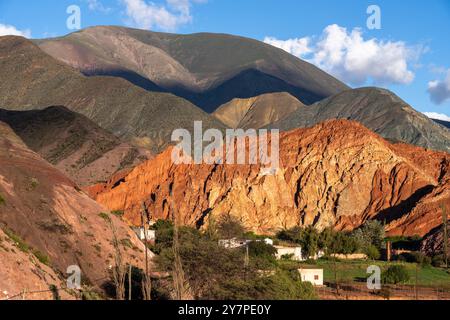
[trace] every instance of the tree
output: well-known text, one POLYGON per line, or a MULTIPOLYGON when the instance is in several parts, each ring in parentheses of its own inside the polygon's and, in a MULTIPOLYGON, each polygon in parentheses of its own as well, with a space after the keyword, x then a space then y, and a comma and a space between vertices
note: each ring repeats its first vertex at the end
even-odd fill
POLYGON ((306 257, 310 258, 314 258, 318 252, 319 250, 319 233, 316 228, 312 226, 309 226, 305 229, 304 229, 302 233, 300 242, 302 246, 302 250, 306 257))
POLYGON ((238 219, 231 215, 224 215, 219 222, 217 227, 218 229, 218 235, 223 238, 225 239, 229 239, 242 237, 245 231, 245 230, 241 223, 238 219))
POLYGON ((385 236, 385 232, 384 227, 382 223, 376 220, 370 220, 365 222, 362 226, 353 232, 353 235, 359 244, 360 247, 365 251, 371 245, 375 246, 378 250, 382 249, 385 236))
POLYGON ((378 249, 373 245, 369 245, 366 249, 365 253, 366 253, 369 258, 373 260, 377 260, 379 259, 381 255, 378 249))
POLYGON ((444 257, 445 267, 448 268, 448 226, 447 228, 448 222, 448 218, 446 210, 446 208, 442 203, 441 207, 442 211, 443 232, 443 253, 444 257))

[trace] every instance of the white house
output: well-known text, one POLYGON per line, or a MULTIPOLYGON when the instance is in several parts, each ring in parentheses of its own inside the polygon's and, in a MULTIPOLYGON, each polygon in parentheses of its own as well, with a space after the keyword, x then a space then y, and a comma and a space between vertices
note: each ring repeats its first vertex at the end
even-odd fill
POLYGON ((323 286, 323 269, 298 269, 299 272, 301 277, 302 282, 309 282, 313 284, 315 286, 323 286))
POLYGON ((147 236, 145 233, 145 229, 142 227, 132 227, 133 230, 141 241, 145 241, 146 240, 150 242, 157 240, 156 239, 156 231, 154 230, 148 230, 147 228, 147 236))
POLYGON ((301 247, 291 247, 279 246, 275 246, 276 251, 277 250, 276 254, 276 258, 280 260, 281 259, 285 256, 291 256, 291 259, 295 261, 302 261, 306 260, 302 258, 302 251, 301 247))
POLYGON ((219 246, 220 246, 227 249, 233 249, 243 247, 247 245, 247 241, 245 240, 240 240, 236 238, 232 238, 234 239, 227 239, 219 240, 219 246))
POLYGON ((247 245, 252 242, 259 242, 263 241, 268 245, 273 245, 273 240, 269 238, 267 238, 263 240, 240 240, 236 238, 232 238, 234 239, 227 239, 219 240, 219 246, 220 246, 227 249, 231 249, 243 247, 247 245))

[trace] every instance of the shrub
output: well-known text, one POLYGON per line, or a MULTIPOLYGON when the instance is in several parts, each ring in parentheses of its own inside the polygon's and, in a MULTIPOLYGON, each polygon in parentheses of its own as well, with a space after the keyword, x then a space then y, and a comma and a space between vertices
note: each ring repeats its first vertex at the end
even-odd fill
POLYGON ((430 266, 432 261, 431 258, 420 252, 412 252, 410 253, 405 253, 400 256, 403 256, 406 261, 412 263, 417 263, 423 266, 430 266))
POLYGON ((111 211, 111 214, 115 216, 120 218, 123 217, 124 213, 124 211, 118 210, 114 210, 116 211, 111 211))
POLYGON ((370 245, 374 245, 377 249, 381 249, 382 247, 385 236, 385 232, 384 227, 381 222, 375 220, 371 220, 364 223, 365 224, 353 232, 353 235, 359 244, 360 247, 366 250, 370 245))
POLYGON ((379 251, 376 246, 370 245, 366 248, 365 252, 369 258, 370 259, 374 260, 378 260, 379 259, 381 255, 379 251))
POLYGON ((33 248, 32 252, 37 259, 43 264, 47 265, 48 266, 50 265, 50 261, 49 257, 38 250, 34 249, 33 248))
POLYGON ((266 242, 260 241, 253 241, 248 244, 249 249, 249 254, 250 256, 269 257, 274 257, 277 251, 273 246, 265 243, 266 242))
POLYGON ((226 239, 238 238, 243 236, 245 231, 244 227, 238 219, 230 215, 227 215, 222 217, 218 224, 217 229, 218 227, 218 233, 221 238, 226 239))
POLYGON ((0 192, 0 205, 5 205, 6 203, 6 201, 0 192))
POLYGON ((388 284, 397 284, 409 282, 410 276, 406 268, 406 267, 399 265, 393 265, 395 266, 390 266, 388 269, 383 272, 382 277, 383 283, 388 284))
POLYGON ((439 255, 437 255, 432 258, 432 263, 431 261, 432 266, 437 267, 442 267, 445 263, 445 258, 443 254, 439 255))
POLYGON ((228 300, 311 300, 316 298, 315 292, 313 286, 309 283, 302 283, 297 272, 279 271, 272 275, 267 277, 255 277, 247 280, 233 278, 235 279, 225 280, 220 286, 216 286, 211 292, 209 298, 213 299, 228 300))
POLYGON ((108 222, 110 221, 110 218, 108 214, 104 212, 100 212, 102 213, 99 213, 99 217, 103 219, 108 222))
POLYGON ((39 185, 39 180, 35 178, 31 178, 29 184, 29 190, 31 191, 36 189, 39 185))

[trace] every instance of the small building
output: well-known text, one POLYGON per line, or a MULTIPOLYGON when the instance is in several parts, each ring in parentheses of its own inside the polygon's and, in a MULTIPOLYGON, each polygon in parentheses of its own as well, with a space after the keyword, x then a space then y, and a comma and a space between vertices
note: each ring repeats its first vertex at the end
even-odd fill
POLYGON ((304 268, 306 269, 298 269, 299 272, 301 277, 302 282, 310 282, 312 285, 317 286, 323 286, 323 269, 310 269, 304 268))
POLYGON ((236 238, 232 238, 234 239, 223 239, 218 241, 219 246, 228 249, 233 249, 243 247, 247 245, 247 240, 240 240, 236 238))
POLYGON ((232 239, 225 239, 219 240, 219 246, 220 246, 227 249, 231 249, 243 247, 247 246, 249 243, 254 242, 260 242, 264 241, 267 245, 272 245, 273 247, 273 240, 269 238, 267 238, 263 240, 245 240, 234 238, 232 239))
POLYGON ((154 242, 156 239, 156 231, 147 229, 147 234, 145 234, 145 229, 142 227, 133 227, 132 229, 136 234, 141 241, 143 241, 154 242))
POLYGON ((277 250, 276 254, 276 258, 279 260, 286 256, 290 256, 291 259, 295 261, 304 261, 302 254, 302 250, 301 247, 291 247, 279 246, 275 246, 276 251, 277 250))

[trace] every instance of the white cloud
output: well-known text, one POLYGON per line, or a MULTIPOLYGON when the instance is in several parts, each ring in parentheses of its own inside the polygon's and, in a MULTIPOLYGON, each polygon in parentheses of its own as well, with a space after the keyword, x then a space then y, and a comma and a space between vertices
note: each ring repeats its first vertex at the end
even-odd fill
POLYGON ((265 37, 264 42, 271 45, 282 49, 298 57, 301 57, 312 52, 312 50, 309 46, 310 42, 310 38, 306 37, 305 38, 301 38, 289 39, 284 41, 271 37, 265 37))
POLYGON ((450 69, 448 69, 447 72, 445 79, 441 80, 437 80, 431 81, 428 84, 428 92, 432 101, 437 104, 441 104, 449 100, 450 100, 450 69))
POLYGON ((0 36, 11 35, 22 36, 28 38, 32 37, 31 36, 31 31, 29 30, 25 30, 23 31, 16 29, 16 27, 9 25, 0 24, 0 36))
POLYGON ((165 5, 159 5, 152 2, 147 2, 144 0, 122 0, 122 1, 126 8, 126 15, 130 20, 130 24, 143 29, 160 29, 166 31, 175 31, 180 26, 192 22, 191 8, 193 3, 204 3, 208 0, 166 0, 165 5))
POLYGON ((297 39, 279 40, 272 38, 266 38, 266 42, 289 52, 314 64, 345 82, 358 85, 371 81, 378 84, 410 84, 416 76, 409 66, 425 51, 422 47, 413 48, 400 41, 395 42, 379 40, 375 38, 365 40, 359 27, 349 31, 344 27, 334 24, 325 28, 321 36, 314 41, 309 37, 297 39))
POLYGON ((432 119, 439 120, 447 121, 450 122, 450 116, 448 116, 445 114, 433 112, 424 112, 424 114, 428 117, 432 119))
POLYGON ((89 10, 93 11, 97 11, 103 13, 109 13, 112 9, 103 5, 103 3, 99 0, 86 0, 89 10))

